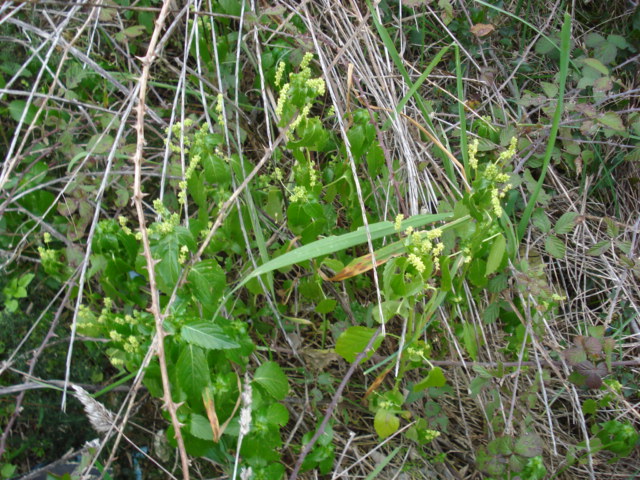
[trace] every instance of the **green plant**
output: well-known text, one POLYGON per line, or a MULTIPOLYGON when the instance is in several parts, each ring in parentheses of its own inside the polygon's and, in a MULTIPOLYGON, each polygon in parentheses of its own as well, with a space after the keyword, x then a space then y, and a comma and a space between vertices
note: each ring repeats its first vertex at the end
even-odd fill
POLYGON ((27 288, 35 276, 33 273, 28 273, 18 277, 14 277, 9 280, 8 284, 4 287, 2 291, 4 297, 3 301, 6 312, 13 313, 17 311, 19 307, 18 300, 27 297, 27 288))

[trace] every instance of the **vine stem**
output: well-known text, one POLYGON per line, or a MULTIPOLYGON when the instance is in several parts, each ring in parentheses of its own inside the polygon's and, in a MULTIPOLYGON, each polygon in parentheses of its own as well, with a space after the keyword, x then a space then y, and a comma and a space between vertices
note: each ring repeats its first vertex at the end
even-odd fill
POLYGON ((189 463, 181 431, 181 425, 177 417, 177 406, 172 400, 164 346, 164 337, 167 335, 163 327, 163 316, 161 312, 154 268, 157 261, 152 258, 142 201, 143 197, 141 182, 141 176, 145 135, 144 124, 146 105, 146 95, 151 66, 156 57, 155 51, 171 5, 174 0, 164 0, 159 14, 155 21, 155 27, 145 56, 141 58, 142 70, 138 81, 139 85, 136 127, 137 136, 136 149, 133 157, 134 171, 133 203, 136 209, 143 247, 149 278, 149 285, 151 293, 151 306, 149 310, 154 317, 156 330, 156 341, 153 347, 158 355, 163 389, 163 400, 170 415, 180 456, 184 479, 189 480, 189 463))

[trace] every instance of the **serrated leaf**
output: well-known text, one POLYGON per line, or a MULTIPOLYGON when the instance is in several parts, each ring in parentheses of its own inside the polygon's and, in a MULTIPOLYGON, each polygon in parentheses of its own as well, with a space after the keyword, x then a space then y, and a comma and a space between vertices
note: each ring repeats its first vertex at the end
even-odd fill
MULTIPOLYGON (((348 362, 351 363, 356 359, 357 355, 363 351, 371 339, 375 334, 377 330, 362 326, 353 326, 346 329, 339 337, 334 350, 348 362)), ((383 339, 382 335, 378 335, 370 351, 364 356, 363 361, 368 360, 380 345, 383 339)))
POLYGON ((503 260, 506 248, 506 241, 503 235, 499 234, 495 239, 492 245, 487 261, 485 274, 488 276, 495 272, 499 267, 503 260))
POLYGON ((598 122, 607 127, 618 132, 625 132, 625 128, 621 118, 617 113, 613 112, 607 112, 597 119, 598 122))
POLYGON ((560 239, 554 235, 548 235, 545 240, 545 251, 551 255, 555 257, 560 259, 564 258, 566 251, 566 247, 564 242, 560 239))
POLYGON ((177 373, 176 377, 182 390, 187 394, 188 398, 195 400, 200 399, 202 390, 208 385, 210 380, 207 359, 202 349, 194 345, 188 344, 183 347, 176 365, 177 373))
POLYGON ((272 425, 277 425, 281 427, 287 424, 289 420, 289 413, 286 407, 279 403, 272 403, 269 407, 267 411, 266 418, 267 422, 272 425))
POLYGON ((256 371, 254 377, 253 382, 261 386, 265 390, 274 398, 279 401, 285 398, 289 390, 289 386, 287 378, 278 364, 272 361, 269 361, 262 364, 256 371))
POLYGON ((516 440, 514 450, 515 453, 524 457, 529 458, 535 457, 542 454, 542 441, 539 436, 533 433, 529 433, 521 436, 516 440))
POLYGON ((557 234, 567 234, 571 232, 575 226, 578 214, 574 212, 566 212, 557 220, 554 226, 554 232, 557 234))
POLYGON ((379 436, 384 439, 395 433, 398 430, 400 422, 399 418, 391 412, 385 409, 381 409, 376 412, 374 420, 374 427, 379 436))
POLYGON ((179 260, 180 249, 184 244, 190 250, 194 250, 195 244, 191 233, 187 228, 180 226, 176 226, 172 232, 166 234, 161 238, 152 244, 151 248, 154 259, 160 260, 156 267, 156 279, 158 284, 158 288, 163 292, 169 294, 173 291, 174 286, 178 279, 181 267, 179 260))
POLYGON ((532 214, 531 219, 533 224, 540 230, 544 233, 548 233, 551 229, 551 223, 546 214, 544 210, 538 207, 532 214))
POLYGON ((195 264, 188 275, 188 280, 192 293, 201 304, 208 310, 212 310, 217 307, 217 303, 222 295, 223 290, 226 285, 226 278, 224 270, 218 264, 214 259, 208 259, 195 264))
POLYGON ((189 425, 189 433, 195 437, 204 440, 209 441, 213 441, 213 434, 211 426, 207 418, 201 415, 193 413, 190 418, 189 425))
POLYGON ((602 241, 597 243, 593 246, 587 250, 586 254, 590 256, 601 256, 604 252, 608 250, 610 246, 610 241, 606 240, 608 241, 602 241))
POLYGON ((604 220, 607 226, 607 232, 608 236, 612 237, 617 237, 619 234, 619 227, 615 221, 605 216, 604 220))
POLYGON ((414 392, 418 392, 430 387, 443 387, 446 383, 446 379, 443 373, 442 368, 438 367, 433 367, 429 372, 426 378, 420 382, 414 385, 413 390, 414 392))
MULTIPOLYGON (((15 122, 19 122, 28 103, 24 100, 13 100, 9 105, 9 113, 11 117, 15 122)), ((28 110, 25 115, 24 122, 26 124, 31 124, 35 118, 37 112, 37 108, 33 104, 29 104, 28 110)))
POLYGON ((574 366, 586 360, 586 354, 583 348, 576 347, 570 348, 563 351, 562 354, 565 359, 570 365, 574 366))
POLYGON ((602 353, 602 344, 599 338, 593 337, 583 337, 582 341, 582 345, 587 355, 591 355, 598 356, 602 353))
POLYGON ((583 402, 582 406, 582 410, 583 414, 595 414, 597 410, 597 402, 593 399, 588 399, 583 402))
POLYGON ((189 343, 210 350, 219 350, 239 348, 241 346, 223 331, 220 326, 212 322, 195 322, 183 326, 181 330, 181 335, 184 340, 189 343))

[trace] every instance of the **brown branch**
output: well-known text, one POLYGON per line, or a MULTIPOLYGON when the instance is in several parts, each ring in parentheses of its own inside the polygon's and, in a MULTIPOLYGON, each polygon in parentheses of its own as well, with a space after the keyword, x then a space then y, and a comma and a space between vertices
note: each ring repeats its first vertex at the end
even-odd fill
POLYGON ((133 158, 134 170, 134 187, 133 200, 137 213, 139 226, 148 273, 151 298, 151 304, 150 311, 154 317, 156 330, 156 342, 151 348, 155 348, 158 356, 163 387, 163 400, 170 415, 180 456, 184 479, 189 480, 189 462, 181 432, 181 425, 177 416, 177 406, 173 401, 171 395, 171 387, 166 362, 164 339, 167 334, 164 330, 163 325, 164 317, 161 312, 154 267, 157 262, 152 257, 142 200, 143 196, 141 182, 142 161, 145 142, 144 127, 146 94, 151 65, 156 57, 156 48, 169 11, 172 0, 164 0, 161 10, 155 22, 155 27, 145 56, 141 58, 142 70, 139 81, 136 130, 137 134, 136 150, 133 158))
POLYGON ((311 439, 303 448, 298 458, 291 474, 288 480, 296 480, 299 471, 302 466, 304 460, 320 437, 324 432, 333 412, 339 403, 343 391, 351 377, 355 372, 361 361, 367 354, 373 346, 376 340, 382 331, 382 327, 379 327, 363 350, 356 357, 352 363, 333 396, 330 404, 326 411, 322 421, 320 425, 311 439))

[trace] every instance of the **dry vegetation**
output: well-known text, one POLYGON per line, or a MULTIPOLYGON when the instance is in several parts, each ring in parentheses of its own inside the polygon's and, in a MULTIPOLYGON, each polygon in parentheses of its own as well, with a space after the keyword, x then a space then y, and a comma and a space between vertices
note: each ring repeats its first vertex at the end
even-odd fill
MULTIPOLYGON (((238 477, 251 465, 258 478, 490 478, 488 458, 499 459, 493 478, 631 479, 640 477, 637 432, 630 445, 612 446, 598 437, 598 426, 610 421, 636 432, 640 426, 638 384, 640 321, 640 127, 638 70, 640 15, 636 2, 408 1, 302 1, 71 1, 1 2, 0 7, 0 201, 1 335, 0 399, 2 475, 8 478, 80 452, 87 464, 108 465, 112 478, 214 478, 238 477), (479 138, 481 161, 495 161, 516 136, 518 153, 501 166, 513 185, 491 226, 506 242, 492 272, 484 269, 493 254, 481 250, 484 282, 462 264, 452 291, 434 304, 445 275, 437 271, 405 305, 414 313, 389 316, 376 354, 359 366, 330 350, 349 326, 378 327, 378 303, 390 300, 384 265, 339 282, 327 280, 352 260, 383 247, 370 237, 343 252, 325 251, 244 282, 256 267, 326 235, 342 235, 362 225, 448 211, 474 188, 467 147, 479 138), (327 84, 309 110, 331 135, 325 146, 307 130, 289 137, 297 111, 283 124, 277 71, 280 60, 286 64, 284 78, 297 71, 305 53, 312 52, 311 75, 327 84), (199 350, 189 361, 206 358, 210 373, 185 386, 186 367, 182 349, 189 308, 205 319, 227 318, 240 333, 216 332, 242 350, 199 350), (264 428, 277 437, 245 437, 246 448, 261 448, 276 438, 276 457, 241 454, 237 420, 218 444, 209 406, 218 410, 219 423, 249 407, 240 397, 254 377, 253 390, 268 411, 264 428), (382 435, 374 419, 389 391, 401 396, 398 429, 382 435), (90 324, 90 319, 138 321, 135 346, 90 324), (396 371, 398 351, 424 340, 430 354, 420 367, 396 371), (189 176, 201 126, 210 152, 220 156, 189 176), (548 474, 518 474, 522 465, 503 467, 526 449, 519 462, 540 456, 548 474), (606 358, 612 369, 595 375, 596 388, 577 386, 571 370, 604 368, 606 358), (570 16, 570 59, 563 76, 561 32, 565 8, 570 16), (429 370, 442 369, 447 383, 412 392, 429 370), (175 211, 182 237, 168 247, 162 229, 175 211), (97 449, 82 445, 95 436, 83 407, 104 423, 97 449), (418 442, 408 433, 420 417, 427 421, 420 432, 440 431, 435 440, 418 442), (317 210, 292 209, 300 184, 317 210), (363 141, 380 147, 358 158, 344 143, 363 141), (170 446, 163 433, 178 426, 183 436, 170 446), (71 385, 82 385, 99 403, 82 394, 78 403, 71 385), (196 435, 196 414, 214 431, 196 435), (411 341, 408 330, 424 317, 424 329, 411 341), (260 462, 281 464, 283 471, 262 469, 260 462), (210 269, 198 279, 190 274, 204 264, 210 269), (323 420, 319 435, 319 444, 307 443, 323 420), (565 106, 554 125, 559 96, 565 106), (275 428, 269 414, 284 420, 275 428), (278 386, 284 371, 288 387, 278 386)), ((448 244, 452 270, 460 244, 448 244)), ((253 405, 253 426, 260 424, 261 407, 253 405)))

